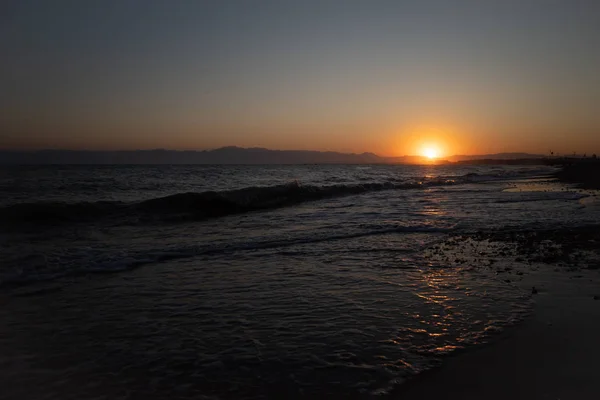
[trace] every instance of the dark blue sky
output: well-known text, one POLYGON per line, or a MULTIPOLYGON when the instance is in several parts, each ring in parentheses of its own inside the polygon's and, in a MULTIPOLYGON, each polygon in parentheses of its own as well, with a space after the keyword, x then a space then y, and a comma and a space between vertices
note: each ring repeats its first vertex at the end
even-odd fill
POLYGON ((155 0, 53 1, 8 0, 0 5, 0 85, 3 89, 0 98, 0 146, 26 148, 206 148, 228 145, 323 149, 401 154, 416 152, 424 142, 433 142, 444 152, 480 152, 520 150, 546 152, 551 148, 564 152, 600 150, 600 2, 588 0, 458 1, 325 1, 159 1, 155 0))

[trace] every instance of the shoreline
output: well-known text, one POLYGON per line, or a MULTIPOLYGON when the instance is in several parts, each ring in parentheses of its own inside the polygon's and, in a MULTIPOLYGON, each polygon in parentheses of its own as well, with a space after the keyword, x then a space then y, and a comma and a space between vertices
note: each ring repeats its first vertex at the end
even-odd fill
POLYGON ((517 398, 540 399, 595 399, 600 389, 600 372, 597 367, 600 351, 596 346, 600 325, 597 321, 600 316, 600 305, 594 303, 587 295, 583 298, 571 299, 569 304, 576 307, 559 306, 556 302, 545 301, 535 306, 534 315, 520 327, 510 331, 507 336, 493 343, 448 359, 440 368, 415 379, 400 390, 399 399, 427 399, 436 396, 467 399, 498 399, 517 398))
MULTIPOLYGON (((534 302, 532 314, 518 325, 510 328, 487 343, 451 356, 445 359, 440 367, 424 372, 402 385, 393 393, 393 397, 411 400, 439 398, 484 399, 595 399, 600 391, 600 348, 596 345, 600 334, 600 270, 597 263, 598 249, 592 249, 588 242, 594 240, 586 236, 578 239, 585 250, 571 248, 574 243, 567 243, 566 248, 569 253, 547 262, 536 254, 537 261, 522 259, 515 263, 506 256, 503 261, 493 263, 493 268, 503 269, 510 268, 511 277, 505 280, 531 294, 534 302), (576 254, 577 263, 564 263, 571 253, 576 254)), ((522 250, 518 249, 519 241, 507 241, 508 246, 515 245, 518 255, 522 250)), ((507 251, 505 247, 490 251, 487 256, 507 251)), ((469 253, 459 244, 454 251, 460 254, 469 253)), ((569 232, 564 232, 563 243, 568 241, 569 232)), ((591 235, 597 239, 600 235, 599 229, 591 235)), ((494 243, 484 239, 480 243, 487 245, 494 243)), ((548 236, 557 235, 550 230, 548 236)))
MULTIPOLYGON (((514 199, 513 203, 494 203, 496 193, 528 191, 562 192, 574 187, 535 177, 496 186, 484 199, 490 200, 488 225, 478 224, 466 229, 417 234, 418 247, 404 247, 407 236, 352 238, 340 243, 335 235, 333 245, 316 249, 329 257, 317 258, 302 250, 313 245, 311 240, 295 253, 285 251, 243 253, 217 259, 176 258, 152 267, 126 270, 117 274, 74 276, 64 280, 68 286, 55 283, 15 288, 5 315, 4 346, 10 366, 4 380, 13 390, 6 398, 21 398, 47 386, 59 394, 88 393, 81 383, 97 378, 98 392, 112 395, 135 390, 149 398, 198 393, 226 393, 236 376, 229 367, 238 363, 244 367, 234 388, 240 395, 273 398, 328 398, 344 389, 353 393, 333 398, 499 398, 559 398, 595 398, 595 363, 600 356, 593 348, 598 337, 600 298, 600 226, 593 216, 577 224, 580 209, 600 205, 593 196, 548 195, 548 199, 563 200, 572 219, 566 219, 562 209, 549 208, 561 223, 564 219, 572 227, 550 230, 540 223, 545 217, 533 203, 523 201, 545 197, 509 194, 499 200, 514 199), (351 293, 366 304, 373 294, 373 308, 351 307, 351 329, 319 329, 324 319, 315 317, 310 324, 267 324, 285 318, 283 311, 271 319, 260 314, 274 303, 285 305, 291 289, 320 287, 320 281, 333 282, 338 292, 320 291, 329 295, 293 303, 295 315, 312 315, 313 303, 328 310, 345 310, 325 301, 339 293, 351 293), (404 303, 398 289, 436 305, 451 291, 437 311, 421 302, 416 309, 435 347, 424 364, 393 364, 394 373, 387 374, 387 361, 413 361, 405 357, 413 348, 411 325, 393 323, 365 327, 365 341, 345 342, 374 314, 391 306, 383 318, 410 310, 412 299, 404 303), (316 365, 302 382, 285 371, 295 372, 293 364, 265 354, 277 352, 288 339, 277 342, 254 332, 282 332, 282 337, 305 327, 316 327, 317 335, 294 342, 312 345, 298 360, 313 360, 304 354, 321 354, 339 343, 354 351, 316 365), (358 354, 380 338, 371 332, 384 332, 384 338, 409 338, 369 354, 385 354, 381 364, 358 354), (330 370, 341 380, 365 366, 371 371, 347 382, 365 382, 365 386, 332 388, 330 370), (394 283, 393 261, 420 271, 410 280, 403 268, 398 269, 399 281, 394 283), (351 249, 368 251, 357 263, 354 253, 338 262, 336 252, 351 249), (382 282, 387 286, 368 286, 368 291, 353 292, 346 279, 359 289, 364 288, 364 277, 382 282), (445 334, 462 328, 483 333, 457 339, 445 334), (37 348, 38 338, 50 331, 45 327, 60 327, 44 346, 37 348), (256 370, 265 371, 262 376, 283 376, 260 385, 261 379, 249 378, 256 370), (247 265, 258 253, 262 266, 244 276, 247 265), (247 297, 228 304, 222 300, 231 293, 249 293, 247 297), (374 391, 363 389, 380 377, 384 389, 374 391), (506 210, 515 206, 522 214, 493 214, 494 210, 506 210), (341 331, 343 336, 314 351, 324 338, 334 338, 341 331), (252 300, 265 291, 269 300, 252 305, 252 300), (237 304, 249 304, 240 320, 237 304), (21 364, 19 356, 31 352, 31 360, 21 364), (234 344, 215 354, 220 342, 234 344), (200 328, 219 333, 218 341, 200 328), (466 316, 444 322, 444 315, 466 316), (48 365, 38 376, 34 365, 48 365), (227 337, 230 326, 243 328, 227 337), (226 315, 226 325, 212 315, 226 315), (275 260, 291 261, 282 269, 275 260), (495 221, 505 216, 508 223, 497 225, 495 221), (234 266, 229 277, 221 268, 234 266), (365 260, 377 268, 365 271, 365 260), (99 359, 98 365, 88 365, 87 359, 99 359), (107 343, 114 351, 104 358, 107 343), (236 348, 244 358, 227 352, 236 348), (371 257, 373 248, 384 257, 371 257), (222 386, 211 388, 209 378, 222 386), (294 277, 280 284, 280 276, 294 277), (486 293, 496 294, 486 303, 486 293), (217 268, 198 268, 203 263, 217 268), (530 218, 523 210, 534 210, 530 218), (190 370, 199 374, 192 380, 190 370), (322 279, 319 270, 329 274, 322 279), (507 307, 494 304, 507 301, 507 307), (445 273, 435 274, 439 266, 445 273), (440 366, 425 372, 432 365, 440 366)), ((95 228, 88 240, 90 246, 131 237, 130 229, 103 231, 101 237, 95 228)), ((158 248, 174 244, 181 248, 189 232, 178 227, 162 230, 158 248)), ((443 212, 445 199, 455 199, 443 192, 416 207, 443 212)), ((54 246, 68 242, 51 237, 48 242, 54 246)), ((132 244, 156 243, 154 234, 151 242, 132 240, 132 244)), ((314 210, 310 207, 300 210, 298 216, 314 210)), ((415 350, 425 341, 417 337, 415 350)))

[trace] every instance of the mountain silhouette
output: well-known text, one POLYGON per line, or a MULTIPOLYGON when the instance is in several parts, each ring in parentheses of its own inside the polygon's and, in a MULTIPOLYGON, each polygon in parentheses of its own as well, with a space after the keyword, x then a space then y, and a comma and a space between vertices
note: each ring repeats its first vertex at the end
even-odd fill
MULTIPOLYGON (((368 152, 358 154, 354 153, 327 152, 302 150, 272 150, 264 148, 244 148, 233 146, 229 146, 212 150, 198 151, 185 151, 158 149, 154 150, 95 151, 65 150, 17 151, 6 150, 0 151, 0 164, 7 164, 391 164, 395 163, 406 164, 418 164, 432 162, 420 156, 384 157, 368 152)), ((497 154, 474 156, 455 156, 449 157, 444 160, 438 160, 437 163, 487 159, 493 160, 501 159, 540 158, 542 156, 523 153, 502 153, 497 154)))

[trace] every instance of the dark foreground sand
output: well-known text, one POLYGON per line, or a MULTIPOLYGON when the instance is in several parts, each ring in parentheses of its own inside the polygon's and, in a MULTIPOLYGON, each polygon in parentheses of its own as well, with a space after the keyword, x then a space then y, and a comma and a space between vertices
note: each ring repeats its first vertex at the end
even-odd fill
MULTIPOLYGON (((400 388, 397 398, 408 399, 600 399, 600 271, 597 267, 599 249, 596 242, 600 229, 592 229, 584 235, 585 239, 579 238, 581 246, 571 243, 567 253, 549 262, 532 262, 539 254, 532 255, 529 259, 517 256, 518 261, 495 261, 493 255, 507 251, 497 248, 486 255, 486 261, 479 259, 484 264, 490 259, 494 260, 490 266, 501 271, 510 268, 502 277, 509 284, 514 284, 531 293, 535 303, 532 316, 521 325, 511 329, 498 340, 474 350, 457 355, 446 360, 441 368, 424 374, 400 388)), ((463 252, 472 245, 468 241, 455 247, 456 252, 463 252)), ((562 234, 564 242, 570 242, 573 235, 567 232, 562 234)), ((560 233, 550 232, 555 242, 560 244, 560 233)), ((486 238, 485 242, 478 241, 479 247, 476 253, 480 255, 479 249, 489 243, 486 238)), ((518 248, 513 241, 508 247, 518 248)))

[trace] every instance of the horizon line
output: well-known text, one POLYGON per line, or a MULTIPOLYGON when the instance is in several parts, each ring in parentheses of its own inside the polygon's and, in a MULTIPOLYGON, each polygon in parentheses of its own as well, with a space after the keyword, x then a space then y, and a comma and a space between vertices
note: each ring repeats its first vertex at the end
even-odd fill
MULTIPOLYGON (((425 156, 416 154, 407 154, 395 156, 391 156, 381 155, 370 151, 358 152, 347 152, 336 150, 317 150, 295 149, 275 149, 257 146, 251 147, 244 147, 233 145, 227 145, 214 148, 204 149, 174 149, 170 148, 130 149, 114 149, 110 150, 104 149, 80 149, 58 148, 25 149, 11 148, 0 148, 0 152, 40 153, 43 152, 78 152, 83 153, 87 152, 106 153, 143 152, 155 152, 159 151, 170 152, 209 152, 227 149, 252 150, 261 150, 275 152, 303 152, 326 153, 334 153, 346 155, 373 155, 378 157, 387 159, 411 157, 426 158, 425 156)), ((523 151, 503 151, 501 152, 470 154, 455 154, 444 156, 436 157, 437 160, 442 160, 446 158, 461 157, 494 156, 506 154, 520 154, 528 156, 543 157, 547 156, 539 153, 531 153, 523 151)), ((554 152, 556 158, 562 154, 554 152)), ((567 153, 562 156, 568 156, 567 153)))

